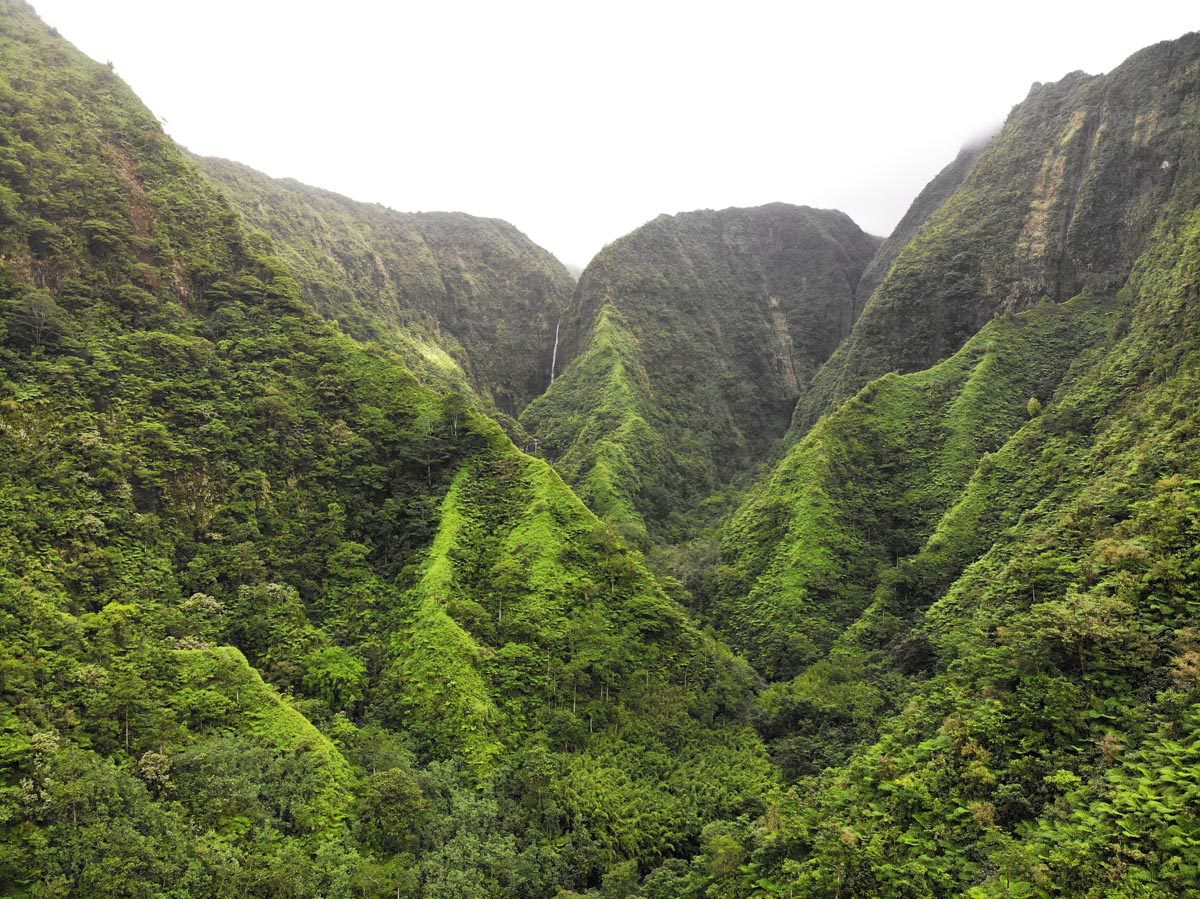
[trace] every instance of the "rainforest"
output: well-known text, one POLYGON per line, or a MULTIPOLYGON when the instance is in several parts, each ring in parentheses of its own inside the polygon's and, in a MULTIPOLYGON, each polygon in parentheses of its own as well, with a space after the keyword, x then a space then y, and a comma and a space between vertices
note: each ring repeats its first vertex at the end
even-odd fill
POLYGON ((1200 894, 1200 33, 1149 46, 1110 72, 1035 85, 994 134, 964 148, 925 189, 887 239, 867 234, 844 212, 784 204, 664 215, 611 242, 576 277, 510 223, 458 213, 403 213, 183 150, 110 67, 84 56, 19 0, 0 0, 0 895, 16 897, 589 897, 1168 897, 1200 894))

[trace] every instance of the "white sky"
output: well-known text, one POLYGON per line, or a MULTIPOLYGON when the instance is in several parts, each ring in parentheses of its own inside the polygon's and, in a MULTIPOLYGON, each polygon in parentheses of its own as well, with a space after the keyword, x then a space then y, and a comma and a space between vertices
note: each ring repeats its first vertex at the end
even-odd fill
POLYGON ((566 262, 583 265, 601 246, 662 212, 784 201, 846 210, 868 232, 887 234, 919 190, 971 137, 998 124, 1034 81, 1055 80, 1071 70, 1106 72, 1140 47, 1200 28, 1200 5, 1158 0, 1120 3, 1037 0, 869 3, 844 1, 775 3, 729 0, 725 3, 423 0, 419 3, 343 0, 32 0, 41 15, 86 53, 114 65, 178 141, 197 153, 229 157, 263 170, 403 210, 455 209, 509 220, 566 262))

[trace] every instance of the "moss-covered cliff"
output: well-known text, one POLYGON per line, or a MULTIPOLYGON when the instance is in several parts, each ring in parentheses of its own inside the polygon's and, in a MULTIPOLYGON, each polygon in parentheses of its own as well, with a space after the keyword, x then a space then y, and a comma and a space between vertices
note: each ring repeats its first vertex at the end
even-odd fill
MULTIPOLYGON (((1195 99, 1200 76, 1200 36, 1194 34, 1142 50, 1106 76, 1088 76, 1078 71, 1055 83, 1035 86, 989 143, 955 191, 927 218, 899 253, 863 311, 849 339, 815 378, 812 391, 798 405, 796 423, 800 431, 872 379, 889 371, 915 371, 949 356, 997 312, 1019 310, 1047 295, 1061 302, 1085 288, 1103 292, 1119 289, 1161 219, 1192 207, 1200 194, 1200 134, 1195 127, 1195 99)), ((913 207, 919 216, 928 199, 925 195, 913 207)))
MULTIPOLYGON (((795 677, 771 687, 759 699, 760 726, 797 782, 773 821, 740 832, 755 860, 744 876, 723 878, 744 888, 765 880, 804 895, 943 895, 1186 896, 1200 889, 1196 724, 1200 715, 1197 626, 1200 609, 1200 451, 1196 399, 1200 364, 1200 218, 1195 210, 1161 225, 1124 289, 1114 297, 1117 320, 1073 365, 1049 400, 1028 404, 1023 424, 1014 405, 1007 417, 1016 430, 983 456, 948 506, 935 507, 912 545, 888 561, 877 514, 887 502, 857 506, 827 490, 818 525, 801 532, 802 508, 778 549, 798 561, 776 593, 761 592, 767 613, 825 588, 813 560, 849 557, 875 545, 880 556, 862 594, 865 612, 845 620, 829 647, 795 677)), ((884 433, 909 426, 904 408, 878 400, 961 360, 962 353, 927 373, 879 379, 808 433, 788 465, 794 467, 842 429, 833 458, 870 458, 872 443, 846 439, 845 421, 866 416, 858 427, 884 433)), ((806 638, 790 651, 809 655, 841 604, 823 604, 790 632, 806 638)), ((1005 380, 1002 367, 978 381, 984 397, 1005 380)), ((1059 307, 1055 317, 1083 312, 1089 302, 1083 296, 1059 307)), ((743 515, 759 515, 769 501, 766 489, 743 515)), ((1039 306, 1010 320, 1027 322, 1054 308, 1039 306)), ((743 516, 727 546, 749 535, 743 516)), ((933 493, 947 481, 944 467, 930 478, 933 493)))
POLYGON ((540 442, 540 448, 589 503, 634 536, 663 538, 687 532, 701 503, 760 462, 786 430, 795 401, 853 324, 855 287, 878 243, 842 213, 775 204, 752 209, 696 212, 661 217, 606 247, 583 272, 570 310, 563 320, 558 376, 545 395, 528 408, 520 420, 540 442))

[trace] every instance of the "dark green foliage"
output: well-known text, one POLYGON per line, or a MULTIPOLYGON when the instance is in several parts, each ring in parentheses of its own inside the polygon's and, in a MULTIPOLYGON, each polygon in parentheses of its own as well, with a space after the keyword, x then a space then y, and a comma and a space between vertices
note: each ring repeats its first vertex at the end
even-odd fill
POLYGON ((990 138, 964 147, 955 159, 948 165, 922 190, 893 231, 880 246, 864 272, 856 289, 856 298, 860 306, 866 303, 886 277, 893 263, 929 218, 938 211, 944 202, 955 194, 988 146, 990 138))
POLYGON ((662 216, 605 248, 582 274, 570 312, 564 318, 557 381, 522 414, 521 422, 540 442, 540 447, 596 511, 636 539, 676 539, 688 533, 714 493, 762 461, 787 428, 793 406, 820 365, 849 331, 855 312, 855 286, 877 243, 841 212, 773 204, 765 207, 662 216))
POLYGON ((470 400, 422 387, 390 349, 361 346, 315 313, 267 236, 246 236, 241 219, 107 67, 93 65, 49 32, 22 3, 0 3, 1 308, 0 383, 0 892, 22 895, 447 896, 551 896, 558 887, 598 888, 609 871, 638 872, 690 853, 711 820, 763 812, 777 778, 745 716, 753 681, 748 666, 695 625, 634 552, 586 509, 544 462, 524 456, 470 400))
POLYGON ((290 180, 275 180, 236 163, 215 159, 196 159, 252 225, 268 233, 301 288, 302 297, 355 338, 380 342, 397 352, 421 381, 442 388, 471 388, 496 409, 513 417, 548 386, 557 324, 574 289, 574 281, 559 262, 506 222, 455 213, 398 213, 378 205, 361 203, 290 180))

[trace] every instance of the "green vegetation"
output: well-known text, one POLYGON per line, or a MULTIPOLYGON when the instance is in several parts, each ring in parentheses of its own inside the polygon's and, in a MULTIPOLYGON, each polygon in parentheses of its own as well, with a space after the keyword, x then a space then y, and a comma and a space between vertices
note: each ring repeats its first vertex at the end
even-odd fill
POLYGON ((841 634, 820 671, 808 670, 794 685, 763 695, 763 713, 793 716, 792 732, 844 759, 838 766, 802 776, 776 813, 746 833, 748 867, 735 895, 751 895, 755 883, 806 895, 1143 896, 1190 895, 1200 888, 1196 856, 1196 625, 1200 607, 1200 482, 1197 407, 1200 337, 1196 315, 1200 275, 1200 214, 1164 230, 1134 271, 1111 347, 1082 364, 1053 401, 986 460, 922 548, 881 577, 867 612, 841 634), (848 731, 856 749, 835 745, 848 731))
POLYGON ((455 213, 399 213, 378 205, 362 203, 290 180, 275 180, 237 163, 216 159, 196 159, 252 227, 265 232, 301 288, 302 298, 358 340, 378 342, 397 352, 417 378, 438 388, 463 391, 468 385, 493 409, 513 417, 548 386, 557 324, 574 290, 574 280, 558 261, 506 222, 455 213))
POLYGON ((540 447, 591 506, 629 538, 642 543, 677 540, 691 533, 697 520, 710 519, 723 504, 715 495, 764 460, 786 431, 793 407, 818 368, 848 332, 855 312, 855 286, 878 243, 840 212, 774 204, 763 207, 662 216, 605 248, 583 272, 571 309, 562 321, 561 376, 523 414, 520 421, 540 442, 540 447))
POLYGON ((856 291, 856 297, 860 306, 866 303, 886 277, 896 259, 930 217, 939 210, 944 202, 956 193, 990 143, 990 138, 964 147, 955 158, 922 190, 893 231, 880 246, 861 278, 856 291))
POLYGON ((1200 37, 1146 49, 1110 75, 1038 86, 987 146, 966 151, 931 184, 882 247, 842 214, 781 205, 663 217, 609 246, 585 271, 569 305, 562 268, 507 225, 450 214, 403 215, 181 152, 112 71, 79 55, 18 0, 0 0, 0 894, 16 896, 511 897, 687 899, 783 896, 1185 896, 1200 893, 1200 160, 1200 37), (506 435, 525 426, 539 451, 527 456, 506 435))
POLYGON ((0 893, 21 895, 524 896, 587 888, 690 855, 713 820, 761 815, 778 779, 745 716, 753 683, 749 667, 696 625, 630 549, 588 510, 542 461, 523 456, 469 398, 423 387, 386 346, 362 347, 312 310, 269 237, 245 232, 240 218, 108 68, 83 59, 17 2, 0 6, 0 147, 4 162, 0 336, 0 893))
POLYGON ((645 417, 655 409, 655 395, 642 365, 636 341, 616 309, 607 305, 601 312, 587 350, 557 379, 552 396, 539 399, 522 421, 531 426, 556 457, 555 466, 596 513, 613 524, 629 539, 646 538, 646 524, 639 509, 649 504, 665 510, 670 505, 660 485, 668 481, 666 474, 674 470, 673 482, 685 478, 674 458, 666 451, 664 437, 645 417), (556 447, 567 447, 561 454, 555 452, 556 447))
POLYGON ((731 641, 770 679, 789 678, 826 654, 837 635, 866 609, 887 567, 920 549, 988 454, 995 452, 1027 422, 1030 397, 1053 397, 1074 359, 1102 339, 1113 325, 1115 303, 1082 296, 1062 305, 1046 301, 1023 314, 1002 316, 989 324, 951 359, 923 372, 879 378, 819 423, 756 488, 723 529, 722 559, 709 597, 698 584, 696 590, 731 641))

